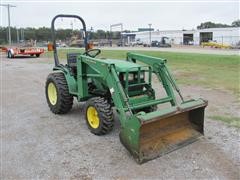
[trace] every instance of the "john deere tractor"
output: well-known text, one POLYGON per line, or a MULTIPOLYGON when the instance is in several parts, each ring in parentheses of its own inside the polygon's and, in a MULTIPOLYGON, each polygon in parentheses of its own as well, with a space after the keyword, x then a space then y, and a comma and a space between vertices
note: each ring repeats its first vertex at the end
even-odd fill
POLYGON ((120 135, 120 141, 131 153, 138 163, 142 163, 182 147, 197 140, 203 135, 204 127, 204 110, 207 105, 207 101, 202 99, 197 99, 185 100, 181 94, 179 89, 167 67, 165 59, 159 58, 133 53, 126 53, 126 60, 96 58, 102 51, 99 49, 88 49, 87 34, 85 22, 81 17, 74 15, 56 15, 52 21, 52 27, 53 49, 55 66, 47 78, 46 85, 46 99, 51 111, 56 114, 64 114, 70 111, 72 107, 74 97, 80 102, 85 102, 84 114, 87 126, 92 134, 99 135, 104 135, 111 131, 114 125, 113 108, 119 117, 121 126, 120 135), (56 45, 54 23, 57 18, 75 18, 81 21, 83 26, 85 49, 84 53, 71 53, 67 54, 67 64, 65 65, 59 63, 56 45), (158 86, 162 87, 165 91, 166 96, 162 98, 157 98, 156 93, 153 87, 153 83, 158 86), (168 104, 167 109, 159 106, 163 104, 168 104), (179 95, 181 100, 177 101, 175 94, 179 95), (158 80, 158 85, 155 80, 153 80, 155 76, 158 80))

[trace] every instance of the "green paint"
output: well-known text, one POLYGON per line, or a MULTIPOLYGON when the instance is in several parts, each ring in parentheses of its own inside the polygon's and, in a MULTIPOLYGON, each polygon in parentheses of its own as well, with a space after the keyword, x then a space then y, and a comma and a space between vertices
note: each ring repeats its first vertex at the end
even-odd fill
POLYGON ((195 109, 200 109, 200 111, 193 112, 200 118, 196 118, 198 122, 197 124, 203 131, 203 113, 207 102, 203 100, 182 101, 179 105, 177 103, 174 91, 179 91, 176 83, 166 65, 166 60, 164 59, 133 53, 127 53, 126 60, 118 60, 108 59, 92 58, 81 54, 77 59, 77 71, 74 75, 67 66, 59 66, 54 68, 54 70, 61 71, 65 74, 69 88, 69 93, 77 97, 78 101, 84 101, 95 96, 103 96, 108 99, 112 100, 120 119, 121 125, 120 138, 125 147, 132 153, 139 162, 146 158, 146 155, 142 154, 140 148, 140 129, 143 123, 146 123, 155 119, 159 119, 166 116, 179 114, 186 111, 191 111, 195 109), (154 90, 152 87, 152 74, 154 74, 158 77, 159 85, 162 84, 167 96, 156 100, 154 90), (143 108, 147 108, 164 103, 169 103, 172 107, 170 108, 148 113, 143 112, 143 108), (144 79, 143 73, 148 74, 149 79, 144 79))

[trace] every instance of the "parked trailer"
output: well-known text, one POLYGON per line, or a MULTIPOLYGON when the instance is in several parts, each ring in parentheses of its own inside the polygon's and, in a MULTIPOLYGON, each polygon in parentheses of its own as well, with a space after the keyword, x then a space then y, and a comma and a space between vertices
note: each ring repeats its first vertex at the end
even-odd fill
POLYGON ((0 46, 0 52, 7 52, 7 48, 3 46, 0 46))
POLYGON ((28 55, 33 56, 35 55, 36 57, 40 57, 40 54, 44 53, 44 49, 42 48, 34 48, 31 47, 27 48, 8 48, 7 53, 7 57, 9 58, 13 58, 17 56, 18 55, 28 55))

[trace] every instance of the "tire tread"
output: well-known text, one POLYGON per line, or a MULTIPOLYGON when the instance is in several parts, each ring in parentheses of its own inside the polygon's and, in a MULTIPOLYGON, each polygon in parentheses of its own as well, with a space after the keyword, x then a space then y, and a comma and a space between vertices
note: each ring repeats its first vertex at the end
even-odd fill
POLYGON ((93 134, 98 135, 104 135, 110 132, 113 128, 114 122, 113 117, 113 113, 112 108, 106 99, 102 97, 95 97, 87 101, 85 109, 86 122, 87 120, 87 115, 86 117, 87 108, 92 105, 97 109, 100 120, 101 121, 100 126, 97 130, 92 128, 88 125, 89 128, 93 134))
POLYGON ((51 111, 56 114, 65 114, 71 110, 73 103, 73 96, 69 94, 69 91, 67 82, 63 73, 57 72, 59 73, 52 73, 48 76, 46 84, 46 95, 47 101, 51 111), (55 85, 56 86, 58 95, 57 94, 58 101, 56 105, 52 105, 49 101, 48 98, 47 89, 49 82, 53 82, 55 85))

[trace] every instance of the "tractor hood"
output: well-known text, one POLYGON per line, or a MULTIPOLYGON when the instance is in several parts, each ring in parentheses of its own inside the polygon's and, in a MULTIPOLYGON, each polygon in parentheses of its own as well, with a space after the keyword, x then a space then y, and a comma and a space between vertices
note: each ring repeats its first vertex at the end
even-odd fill
POLYGON ((147 66, 142 65, 127 61, 123 60, 110 59, 107 59, 103 61, 106 62, 108 64, 114 64, 116 68, 117 71, 119 72, 123 72, 130 71, 128 72, 135 71, 139 68, 143 68, 147 66))

